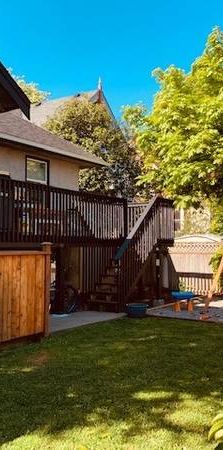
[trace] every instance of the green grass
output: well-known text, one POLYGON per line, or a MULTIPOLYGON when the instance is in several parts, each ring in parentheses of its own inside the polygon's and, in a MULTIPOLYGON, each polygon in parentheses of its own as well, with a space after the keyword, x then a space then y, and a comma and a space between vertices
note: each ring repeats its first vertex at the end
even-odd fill
POLYGON ((152 318, 140 320, 125 319, 76 329, 70 332, 48 338, 41 343, 5 348, 0 355, 0 430, 2 449, 41 450, 49 449, 62 450, 101 450, 172 449, 213 449, 214 445, 207 442, 207 433, 211 418, 222 408, 223 381, 223 327, 219 325, 185 321, 162 320, 152 318))

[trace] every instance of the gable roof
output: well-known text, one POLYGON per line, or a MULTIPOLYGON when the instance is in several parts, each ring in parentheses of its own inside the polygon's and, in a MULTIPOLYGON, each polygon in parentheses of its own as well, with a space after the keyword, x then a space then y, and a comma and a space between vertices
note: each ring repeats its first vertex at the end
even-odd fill
POLYGON ((89 91, 75 94, 70 96, 60 98, 46 101, 37 105, 31 105, 31 121, 37 125, 41 126, 46 123, 48 119, 52 118, 58 111, 66 105, 69 101, 76 100, 82 101, 86 99, 91 103, 95 103, 99 102, 104 104, 108 112, 115 124, 116 124, 116 120, 102 90, 100 88, 95 90, 89 91))
POLYGON ((0 63, 0 111, 10 111, 19 108, 26 116, 28 119, 30 116, 30 102, 28 98, 1 62, 0 63))
POLYGON ((100 158, 84 150, 80 145, 74 144, 44 129, 37 126, 25 119, 12 112, 0 113, 0 140, 16 144, 21 144, 29 146, 36 149, 41 149, 48 152, 72 159, 78 162, 81 167, 104 166, 108 166, 108 164, 100 158))

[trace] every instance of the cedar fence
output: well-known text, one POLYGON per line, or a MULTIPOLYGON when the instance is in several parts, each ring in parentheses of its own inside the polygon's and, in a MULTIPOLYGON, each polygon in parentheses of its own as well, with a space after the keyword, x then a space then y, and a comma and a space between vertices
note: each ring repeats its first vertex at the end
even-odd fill
POLYGON ((0 251, 0 343, 5 342, 24 337, 40 335, 38 336, 44 336, 48 334, 49 297, 50 289, 50 267, 51 251, 50 244, 42 244, 42 251, 0 251))
MULTIPOLYGON (((220 240, 216 238, 210 238, 204 235, 202 242, 200 235, 198 241, 194 236, 189 242, 190 237, 186 237, 188 241, 183 241, 181 237, 175 239, 174 247, 170 248, 169 251, 175 272, 175 276, 177 276, 179 283, 184 290, 191 291, 198 295, 207 295, 211 287, 213 278, 213 272, 210 263, 211 258, 216 250, 221 244, 220 240)), ((219 287, 215 293, 220 293, 220 289, 219 287)))

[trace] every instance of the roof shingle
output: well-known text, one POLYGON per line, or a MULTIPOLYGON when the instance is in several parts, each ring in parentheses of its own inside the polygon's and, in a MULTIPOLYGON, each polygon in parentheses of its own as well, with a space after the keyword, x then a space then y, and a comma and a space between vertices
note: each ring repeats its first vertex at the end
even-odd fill
POLYGON ((47 131, 22 118, 12 112, 0 113, 0 139, 16 143, 19 143, 54 153, 74 159, 82 162, 81 166, 106 166, 108 164, 100 158, 84 150, 80 145, 74 144, 47 131))
POLYGON ((31 105, 30 115, 31 117, 31 121, 37 125, 41 126, 47 122, 47 120, 51 118, 68 102, 75 99, 82 101, 86 97, 91 103, 97 101, 97 98, 93 99, 99 91, 95 90, 91 91, 80 93, 73 95, 56 99, 45 101, 37 105, 31 105))

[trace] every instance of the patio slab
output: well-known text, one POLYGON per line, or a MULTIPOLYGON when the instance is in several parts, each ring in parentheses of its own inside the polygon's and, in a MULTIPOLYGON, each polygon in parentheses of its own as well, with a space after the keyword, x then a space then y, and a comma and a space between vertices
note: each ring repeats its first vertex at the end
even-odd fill
POLYGON ((123 313, 112 313, 108 312, 88 311, 79 311, 71 314, 57 315, 51 314, 49 320, 49 329, 51 334, 56 332, 74 328, 86 325, 107 321, 118 319, 123 317, 127 314, 123 313))
MULTIPOLYGON (((194 305, 194 309, 192 312, 188 312, 186 309, 182 309, 179 313, 174 311, 172 306, 167 306, 163 308, 162 307, 155 309, 147 310, 147 315, 156 317, 165 318, 173 318, 187 320, 202 320, 202 313, 204 309, 204 302, 199 302, 194 305)), ((205 322, 212 322, 223 323, 223 300, 219 300, 217 301, 211 301, 209 307, 207 317, 205 318, 205 322)))

